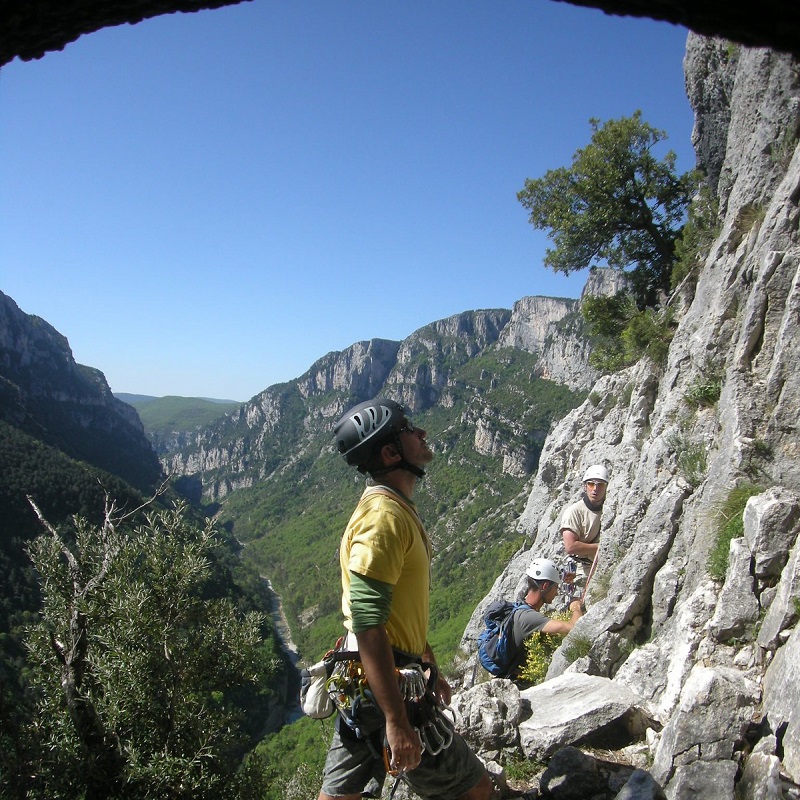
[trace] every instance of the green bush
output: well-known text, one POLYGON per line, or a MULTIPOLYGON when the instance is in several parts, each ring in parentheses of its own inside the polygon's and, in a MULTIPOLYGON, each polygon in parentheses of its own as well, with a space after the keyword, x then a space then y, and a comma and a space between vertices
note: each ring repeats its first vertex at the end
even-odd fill
POLYGON ((535 759, 520 758, 516 760, 511 761, 505 765, 506 774, 509 780, 517 782, 526 783, 530 782, 536 775, 545 769, 546 764, 535 759))
POLYGON ((684 399, 691 405, 696 407, 713 406, 719 399, 721 392, 722 385, 721 380, 715 377, 708 378, 702 377, 698 377, 688 388, 684 393, 684 399))
POLYGON ((696 442, 689 442, 686 448, 679 453, 677 463, 680 471, 691 485, 695 487, 699 485, 705 476, 707 469, 707 452, 704 444, 696 442))
POLYGON ((731 541, 742 536, 744 531, 743 514, 748 500, 753 496, 761 493, 764 489, 756 484, 746 483, 733 488, 726 499, 718 517, 716 539, 707 561, 707 569, 712 578, 717 581, 724 581, 727 571, 731 541))
POLYGON ((711 248, 720 231, 719 212, 719 201, 712 194, 708 186, 703 186, 693 200, 689 208, 687 221, 675 246, 676 259, 671 276, 671 285, 673 290, 686 278, 690 276, 695 279, 711 248))
MULTIPOLYGON (((526 661, 520 672, 519 678, 526 682, 535 685, 541 683, 545 677, 554 653, 563 640, 562 636, 539 632, 534 634, 525 641, 526 661)), ((563 620, 568 620, 571 616, 565 612, 558 612, 550 616, 552 619, 563 620)))
POLYGON ((675 325, 671 309, 659 310, 648 308, 632 317, 621 336, 625 353, 632 363, 643 356, 647 356, 656 364, 663 365, 666 361, 670 343, 674 334, 675 325))
POLYGON ((707 469, 707 449, 704 443, 691 440, 682 432, 674 432, 667 441, 669 447, 675 452, 677 468, 681 475, 694 487, 698 486, 705 476, 707 469))
POLYGON ((564 655, 566 659, 570 664, 587 655, 591 651, 592 641, 590 638, 581 636, 571 638, 564 648, 564 655))
POLYGON ((620 292, 611 297, 586 298, 582 306, 582 313, 587 324, 593 347, 589 363, 602 372, 614 372, 634 363, 645 356, 658 365, 665 362, 675 327, 672 311, 668 309, 645 308, 639 311, 631 294, 620 292))

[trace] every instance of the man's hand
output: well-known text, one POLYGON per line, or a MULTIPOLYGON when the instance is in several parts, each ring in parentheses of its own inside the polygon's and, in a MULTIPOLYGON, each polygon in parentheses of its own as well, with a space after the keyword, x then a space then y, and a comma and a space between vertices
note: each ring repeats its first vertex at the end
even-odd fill
POLYGON ((396 722, 387 721, 386 728, 387 745, 389 753, 389 769, 399 773, 413 770, 419 765, 422 754, 422 744, 418 733, 406 719, 396 722))
POLYGON ((435 692, 438 699, 446 706, 450 705, 452 694, 452 690, 447 680, 439 673, 435 692))

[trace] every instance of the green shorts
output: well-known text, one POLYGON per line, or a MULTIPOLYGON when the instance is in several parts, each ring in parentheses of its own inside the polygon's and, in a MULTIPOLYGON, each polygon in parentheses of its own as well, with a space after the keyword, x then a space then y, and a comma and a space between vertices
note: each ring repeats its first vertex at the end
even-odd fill
MULTIPOLYGON (((383 717, 375 708, 361 718, 363 737, 358 739, 338 717, 334 734, 325 763, 322 792, 332 797, 362 793, 366 797, 380 797, 386 773, 382 752, 384 736, 383 717)), ((460 735, 454 734, 451 745, 435 756, 424 751, 419 767, 405 774, 404 779, 423 800, 455 800, 475 786, 485 773, 485 768, 460 735)))

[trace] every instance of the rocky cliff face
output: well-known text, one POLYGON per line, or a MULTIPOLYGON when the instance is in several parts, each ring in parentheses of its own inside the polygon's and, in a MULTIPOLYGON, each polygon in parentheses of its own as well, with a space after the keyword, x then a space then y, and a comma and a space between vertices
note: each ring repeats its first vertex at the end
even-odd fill
POLYGON ((102 373, 98 370, 77 364, 74 360, 67 339, 42 319, 22 312, 11 298, 0 292, 0 419, 76 459, 87 462, 119 476, 141 490, 151 490, 161 475, 159 461, 147 439, 136 411, 113 396, 102 373))
MULTIPOLYGON (((236 490, 267 480, 273 471, 281 468, 289 451, 296 458, 320 445, 316 438, 323 433, 328 443, 334 422, 349 405, 384 392, 419 413, 435 406, 450 407, 454 404, 454 370, 482 354, 504 348, 516 348, 539 356, 530 378, 545 377, 576 390, 585 389, 597 374, 587 366, 589 347, 580 318, 579 301, 532 297, 519 301, 512 312, 503 309, 466 312, 425 326, 401 342, 378 340, 357 343, 345 350, 326 355, 297 380, 268 388, 218 424, 183 439, 178 450, 163 457, 165 471, 188 478, 206 498, 217 500, 236 490)), ((502 420, 503 434, 496 423, 487 427, 479 409, 471 414, 477 451, 503 455, 504 471, 517 476, 529 475, 534 461, 533 449, 520 446, 517 420, 502 420)), ((610 291, 615 279, 597 276, 595 292, 610 291)), ((543 430, 531 440, 536 452, 547 431, 543 430)))
POLYGON ((690 35, 685 62, 687 89, 697 115, 695 134, 699 163, 720 195, 721 227, 692 294, 688 288, 671 300, 680 321, 663 370, 644 362, 622 372, 600 378, 585 403, 562 420, 547 440, 520 527, 531 543, 514 557, 474 615, 462 643, 473 654, 485 606, 498 596, 512 597, 531 557, 549 556, 564 560, 556 519, 563 506, 579 495, 581 471, 589 464, 603 462, 611 471, 597 571, 589 590, 589 610, 556 653, 545 684, 519 693, 506 681, 482 683, 473 659, 468 664, 458 705, 476 743, 490 758, 505 748, 543 757, 623 722, 630 742, 638 740, 640 763, 671 800, 800 797, 800 540, 800 461, 798 457, 798 322, 800 318, 800 149, 800 69, 792 58, 765 50, 732 49, 722 43, 690 35), (755 493, 746 506, 743 535, 731 542, 725 580, 711 578, 707 564, 722 524, 722 511, 735 486, 755 493), (569 723, 552 709, 569 707, 569 723), (575 645, 585 643, 585 654, 575 660, 575 645), (495 731, 487 747, 486 729, 495 731))

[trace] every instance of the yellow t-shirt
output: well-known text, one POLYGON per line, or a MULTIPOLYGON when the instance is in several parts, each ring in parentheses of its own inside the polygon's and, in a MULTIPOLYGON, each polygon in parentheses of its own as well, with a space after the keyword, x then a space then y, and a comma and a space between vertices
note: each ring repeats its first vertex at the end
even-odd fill
POLYGON ((386 626, 387 633, 392 646, 411 655, 422 656, 427 640, 429 613, 430 568, 430 544, 426 533, 411 504, 405 502, 383 487, 367 487, 343 534, 340 550, 340 562, 342 577, 342 607, 346 628, 352 632, 350 605, 350 572, 390 584, 393 588, 391 608, 386 626))

